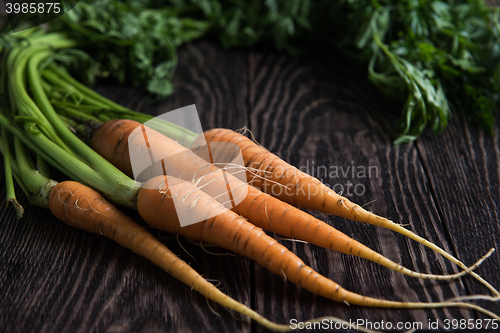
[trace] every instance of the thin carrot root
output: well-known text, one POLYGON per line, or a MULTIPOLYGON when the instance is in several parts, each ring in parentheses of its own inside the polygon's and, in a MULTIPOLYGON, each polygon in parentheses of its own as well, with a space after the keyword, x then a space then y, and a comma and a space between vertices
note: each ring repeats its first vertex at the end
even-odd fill
POLYGON ((226 307, 234 310, 253 319, 257 322, 269 329, 279 331, 287 331, 291 330, 290 326, 278 324, 268 320, 249 308, 229 297, 207 281, 192 268, 142 227, 104 199, 98 192, 79 183, 71 181, 67 181, 58 184, 50 191, 49 208, 55 216, 67 224, 86 231, 102 235, 139 254, 206 297, 226 307))
MULTIPOLYGON (((62 221, 73 227, 104 236, 144 257, 204 296, 226 307, 249 317, 270 330, 279 331, 290 331, 294 329, 289 325, 278 324, 263 317, 251 309, 229 297, 200 275, 186 263, 180 259, 151 234, 104 199, 98 192, 79 183, 71 181, 67 181, 55 185, 50 192, 49 207, 52 213, 62 221)), ((305 321, 313 323, 328 320, 344 323, 346 321, 333 317, 324 317, 305 321)), ((351 328, 364 332, 376 332, 354 324, 351 328)), ((215 315, 216 313, 207 301, 208 306, 215 315)))
POLYGON ((142 218, 150 225, 199 241, 211 243, 252 259, 275 274, 286 277, 286 279, 314 293, 338 302, 345 302, 356 305, 374 307, 401 308, 431 308, 454 307, 469 308, 483 313, 491 317, 500 319, 498 315, 474 304, 458 302, 438 302, 434 303, 414 302, 403 302, 384 300, 363 296, 346 290, 336 283, 317 273, 291 252, 266 234, 263 230, 251 224, 232 211, 226 209, 218 202, 211 197, 188 182, 168 176, 158 176, 148 181, 139 192, 137 200, 137 209, 142 218), (205 214, 213 216, 201 222, 181 227, 178 219, 172 218, 187 211, 191 214, 205 214), (197 202, 193 207, 192 202, 197 202))
POLYGON ((176 238, 178 244, 186 254, 190 257, 195 261, 196 261, 195 257, 188 252, 181 243, 179 239, 179 235, 177 233, 176 238))
POLYGON ((272 237, 274 238, 278 241, 285 241, 296 242, 308 244, 308 242, 297 239, 288 238, 276 237, 272 237))
POLYGON ((500 297, 493 297, 489 295, 467 295, 465 296, 461 296, 448 299, 445 301, 452 302, 462 301, 469 300, 485 300, 495 302, 500 301, 500 297))
MULTIPOLYGON (((467 270, 467 266, 456 258, 441 248, 425 239, 417 235, 411 231, 389 220, 374 214, 365 210, 358 205, 353 203, 347 199, 343 198, 339 198, 338 200, 342 200, 342 206, 345 207, 353 213, 345 217, 354 221, 359 221, 386 228, 399 233, 433 250, 454 263, 462 269, 467 270)), ((475 278, 490 290, 496 297, 500 297, 500 294, 497 289, 493 287, 490 283, 486 281, 476 273, 471 271, 469 274, 475 278)), ((337 196, 333 191, 329 195, 337 196)), ((329 205, 327 209, 334 210, 329 205)))
MULTIPOLYGON (((292 238, 299 238, 304 241, 326 248, 367 259, 394 270, 416 278, 449 280, 460 277, 462 273, 442 276, 415 272, 395 263, 323 222, 298 209, 256 189, 225 171, 221 174, 220 170, 193 152, 161 134, 137 122, 122 119, 107 122, 95 132, 91 140, 91 146, 101 155, 128 175, 133 177, 130 154, 137 152, 153 163, 139 174, 146 179, 165 174, 188 180, 215 199, 229 192, 231 198, 223 204, 232 202, 234 198, 242 198, 238 205, 228 205, 238 214, 260 228, 292 238), (100 143, 109 142, 105 146, 100 143)), ((204 156, 218 157, 213 160, 232 161, 232 158, 217 158, 234 151, 234 147, 224 150, 203 152, 204 146, 199 146, 197 152, 204 156)), ((279 179, 273 179, 271 184, 282 183, 279 179)), ((273 172, 260 166, 256 169, 273 172)), ((464 265, 463 270, 468 270, 464 265)))
MULTIPOLYGON (((261 146, 244 136, 229 129, 215 129, 204 132, 204 140, 208 143, 222 142, 238 145, 242 153, 245 165, 253 169, 264 170, 267 174, 263 177, 255 177, 247 172, 247 179, 253 185, 265 192, 274 196, 292 205, 325 213, 340 216, 355 221, 363 222, 386 228, 399 233, 433 250, 454 263, 464 270, 468 270, 467 266, 445 250, 399 225, 385 218, 376 215, 351 202, 323 184, 317 179, 290 165, 261 146), (276 187, 276 181, 290 190, 283 190, 283 187, 276 187), (270 171, 272 175, 268 176, 270 171)), ((489 289, 496 297, 500 297, 500 293, 495 288, 476 273, 469 270, 469 274, 475 278, 489 289)), ((219 146, 219 150, 223 151, 223 146, 219 146)))

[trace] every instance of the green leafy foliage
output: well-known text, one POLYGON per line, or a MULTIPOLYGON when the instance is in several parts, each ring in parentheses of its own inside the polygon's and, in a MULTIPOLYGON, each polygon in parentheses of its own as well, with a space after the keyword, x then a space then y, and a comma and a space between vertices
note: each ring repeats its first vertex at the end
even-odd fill
POLYGON ((98 0, 96 1, 80 1, 76 7, 58 20, 51 22, 50 26, 51 30, 60 31, 68 31, 71 36, 81 41, 83 47, 90 57, 84 60, 92 60, 92 66, 80 62, 81 57, 70 63, 74 73, 79 73, 81 78, 91 84, 95 76, 115 78, 120 83, 129 82, 138 86, 146 84, 149 92, 160 98, 170 95, 173 91, 171 80, 177 64, 177 47, 183 43, 199 37, 205 34, 211 25, 205 20, 196 20, 183 15, 183 10, 172 7, 165 7, 157 8, 145 1, 120 1, 98 0))
POLYGON ((384 93, 396 97, 406 96, 406 104, 394 131, 398 136, 395 143, 404 143, 415 139, 428 127, 437 132, 443 131, 451 114, 450 108, 464 115, 489 134, 493 132, 494 117, 497 112, 498 94, 498 66, 500 58, 499 48, 500 43, 497 11, 486 7, 482 1, 408 1, 356 1, 356 6, 348 2, 343 3, 352 15, 349 20, 366 20, 366 25, 353 35, 357 36, 355 45, 350 45, 346 37, 335 42, 344 47, 359 49, 359 54, 365 61, 369 59, 368 73, 370 78, 384 93))
POLYGON ((451 0, 447 1, 427 0, 380 0, 298 1, 262 1, 252 2, 254 10, 243 17, 234 14, 238 21, 239 33, 233 29, 221 27, 219 36, 225 45, 238 45, 238 41, 245 40, 245 29, 251 28, 262 39, 272 40, 279 49, 285 49, 293 53, 320 50, 327 44, 335 45, 338 50, 366 65, 369 79, 385 94, 403 101, 404 105, 401 116, 394 129, 396 145, 416 139, 428 127, 438 134, 446 127, 453 110, 464 115, 487 133, 492 134, 499 97, 500 27, 498 21, 499 10, 487 7, 483 1, 471 0, 451 0))
POLYGON ((59 19, 50 22, 50 30, 69 32, 70 37, 80 40, 85 53, 63 51, 58 60, 62 61, 89 84, 97 76, 108 77, 146 87, 153 95, 162 98, 174 92, 171 80, 177 64, 176 49, 183 43, 208 34, 217 36, 224 47, 246 47, 260 43, 267 43, 293 54, 321 51, 332 46, 366 67, 368 78, 385 94, 401 101, 404 106, 394 130, 396 144, 408 142, 417 138, 428 127, 438 134, 446 127, 453 110, 463 115, 491 135, 497 111, 500 88, 500 28, 497 9, 487 7, 482 0, 340 0, 336 1, 326 0, 174 0, 168 1, 138 0, 82 0, 74 9, 59 19))

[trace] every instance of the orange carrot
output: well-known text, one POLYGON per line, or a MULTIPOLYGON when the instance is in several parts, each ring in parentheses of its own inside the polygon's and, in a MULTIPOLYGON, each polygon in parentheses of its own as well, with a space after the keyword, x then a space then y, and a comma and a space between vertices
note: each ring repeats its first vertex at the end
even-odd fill
POLYGON ((339 285, 316 272, 290 251, 274 239, 268 236, 263 230, 248 222, 232 211, 225 208, 221 204, 189 182, 168 176, 158 176, 147 181, 139 192, 137 199, 137 209, 142 218, 149 224, 163 230, 184 236, 194 240, 211 243, 252 259, 275 274, 286 277, 286 279, 314 293, 335 301, 362 306, 396 308, 416 308, 461 307, 475 309, 494 318, 500 318, 496 314, 470 303, 450 302, 429 303, 417 302, 401 302, 384 300, 362 296, 344 289, 339 285), (176 217, 180 214, 189 214, 193 216, 208 214, 214 216, 198 223, 182 227, 176 217))
POLYGON ((213 166, 192 152, 171 139, 132 120, 117 119, 107 122, 93 134, 90 145, 97 152, 129 176, 133 176, 130 158, 130 151, 142 150, 145 157, 157 162, 142 173, 146 180, 161 174, 176 176, 182 175, 183 179, 191 179, 196 176, 198 185, 205 192, 213 197, 229 186, 234 198, 244 198, 233 210, 257 226, 269 231, 274 231, 285 236, 298 238, 322 247, 357 256, 373 261, 391 269, 401 272, 410 276, 427 279, 451 279, 463 275, 466 271, 451 275, 443 275, 427 274, 415 272, 395 263, 323 222, 296 208, 262 192, 232 176, 228 174, 224 182, 219 173, 213 171, 213 166))
POLYGON ((206 297, 226 307, 248 316, 269 329, 281 331, 290 330, 289 325, 279 325, 264 318, 254 311, 223 293, 211 283, 206 280, 185 262, 179 258, 151 234, 103 198, 100 193, 80 183, 72 181, 65 181, 54 186, 49 195, 49 208, 56 217, 71 226, 90 232, 102 235, 139 254, 206 297))
MULTIPOLYGON (((245 166, 252 170, 257 170, 263 173, 257 178, 254 171, 247 171, 247 178, 250 183, 265 192, 295 206, 344 217, 354 221, 359 221, 390 229, 418 242, 442 255, 463 269, 467 269, 467 266, 441 248, 398 224, 383 217, 374 214, 337 193, 317 179, 305 173, 284 161, 274 154, 243 135, 228 129, 217 128, 204 132, 204 138, 207 143, 229 143, 238 146, 241 150, 245 166)), ((471 275, 486 286, 499 298, 500 294, 477 274, 472 271, 471 275)), ((223 145, 217 145, 220 154, 225 152, 223 145)))

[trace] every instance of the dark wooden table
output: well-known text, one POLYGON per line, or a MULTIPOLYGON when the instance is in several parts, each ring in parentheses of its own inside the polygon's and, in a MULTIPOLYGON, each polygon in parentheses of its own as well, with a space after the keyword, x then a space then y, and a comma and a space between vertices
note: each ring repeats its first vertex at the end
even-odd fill
MULTIPOLYGON (((356 68, 336 53, 295 58, 266 48, 223 51, 214 40, 202 40, 183 46, 179 54, 179 65, 174 81, 176 93, 159 104, 151 105, 142 90, 105 83, 96 88, 100 93, 135 110, 157 114, 195 103, 205 129, 224 126, 235 130, 247 125, 261 144, 298 167, 306 167, 324 182, 343 192, 350 200, 367 205, 373 212, 390 218, 439 245, 470 265, 492 248, 499 248, 500 226, 500 152, 499 121, 494 137, 489 137, 456 115, 443 135, 434 136, 428 131, 416 142, 400 146, 393 146, 389 133, 401 106, 387 99, 365 78, 363 68, 356 68), (332 167, 344 170, 352 166, 372 169, 371 175, 331 174, 332 167)), ((260 332, 265 330, 246 318, 235 319, 221 306, 210 304, 220 317, 213 313, 204 298, 144 259, 104 238, 65 226, 46 210, 30 206, 20 189, 18 195, 26 210, 25 218, 17 221, 13 211, 2 206, 0 229, 0 332, 260 332)), ((272 320, 283 323, 330 315, 346 319, 409 325, 439 321, 440 330, 445 329, 445 320, 486 318, 480 314, 464 309, 398 310, 367 308, 338 304, 311 294, 241 257, 211 255, 180 237, 180 242, 194 259, 179 246, 176 238, 164 233, 156 233, 164 243, 206 277, 220 281, 222 290, 272 320)), ((469 276, 450 282, 424 281, 402 275, 364 260, 301 243, 281 241, 319 272, 352 291, 369 296, 402 301, 438 301, 461 295, 487 294, 488 290, 469 276)), ((395 261, 417 271, 441 274, 458 272, 456 266, 421 245, 385 229, 310 212, 342 231, 395 261)), ((499 255, 495 254, 476 271, 500 289, 499 255)), ((499 313, 498 303, 478 301, 479 305, 499 313)), ((6 196, 2 177, 1 197, 6 196)))

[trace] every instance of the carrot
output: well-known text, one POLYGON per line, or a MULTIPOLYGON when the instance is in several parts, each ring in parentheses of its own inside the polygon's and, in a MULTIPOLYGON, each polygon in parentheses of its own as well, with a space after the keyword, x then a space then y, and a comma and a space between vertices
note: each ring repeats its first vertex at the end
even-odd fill
MULTIPOLYGON (((4 156, 4 162, 10 165, 14 177, 30 200, 32 204, 49 209, 57 217, 69 225, 90 232, 102 235, 143 256, 181 281, 210 299, 250 317, 269 329, 282 331, 294 329, 290 326, 277 324, 266 319, 244 305, 236 301, 223 293, 201 276, 187 264, 176 256, 142 227, 137 224, 104 199, 102 195, 94 190, 78 182, 70 181, 58 183, 50 178, 43 159, 37 157, 37 164, 36 168, 24 145, 18 138, 19 132, 15 131, 14 141, 15 155, 10 154, 10 138, 6 135, 0 136, 0 151, 4 156)), ((329 316, 305 321, 309 323, 320 323, 324 320, 345 324, 349 327, 365 332, 374 332, 361 326, 356 325, 335 317, 329 316)))
POLYGON ((139 192, 137 199, 137 209, 142 218, 150 225, 174 234, 179 234, 194 240, 211 243, 252 259, 275 274, 286 277, 286 279, 316 294, 338 302, 344 302, 361 306, 395 308, 425 308, 448 307, 463 307, 477 310, 495 318, 500 318, 496 314, 470 303, 450 302, 429 303, 419 302, 399 302, 366 297, 346 290, 338 284, 316 272, 290 251, 274 239, 268 236, 263 230, 248 222, 233 211, 227 209, 221 204, 189 182, 169 176, 157 176, 146 182, 139 192), (183 214, 188 214, 195 217, 207 214, 214 216, 201 222, 182 227, 176 217, 183 214))
MULTIPOLYGON (((257 177, 255 172, 247 171, 247 178, 250 183, 263 191, 292 205, 303 208, 343 217, 355 221, 363 222, 390 229, 418 242, 442 255, 463 269, 468 267, 443 249, 396 223, 383 217, 376 215, 335 192, 319 180, 298 169, 284 161, 274 154, 243 135, 228 129, 218 128, 203 132, 206 143, 228 143, 236 145, 240 148, 244 161, 244 165, 251 170, 258 170, 263 172, 263 176, 257 177)), ((474 272, 470 274, 486 286, 499 298, 500 293, 474 272)), ((216 145, 216 149, 222 154, 226 151, 223 145, 216 145)), ((217 151, 212 153, 217 156, 217 151)))
MULTIPOLYGON (((20 129, 17 125, 11 126, 10 119, 0 119, 1 125, 10 126, 9 130, 38 155, 74 179, 79 179, 100 189, 113 200, 132 206, 136 206, 136 195, 142 192, 138 183, 133 181, 112 167, 102 158, 77 139, 55 112, 47 95, 45 94, 38 70, 41 65, 54 55, 54 49, 70 47, 75 43, 64 41, 52 47, 45 46, 43 41, 10 53, 8 61, 14 64, 14 74, 9 82, 13 87, 9 92, 13 105, 12 116, 21 115, 15 120, 23 125, 20 129), (29 93, 27 83, 29 83, 29 93)), ((110 211, 112 219, 115 214, 107 209, 101 212, 92 205, 101 206, 101 201, 89 200, 86 205, 85 200, 79 198, 71 200, 80 191, 69 192, 64 199, 59 201, 63 208, 58 211, 62 211, 79 226, 86 225, 77 219, 82 209, 92 214, 98 211, 100 215, 110 211), (73 210, 72 217, 68 210, 73 210)), ((413 303, 387 302, 376 300, 372 301, 346 294, 350 297, 340 297, 346 301, 352 298, 354 304, 362 304, 370 306, 413 307, 434 307, 455 306, 476 309, 492 316, 497 316, 472 304, 453 302, 444 302, 431 305, 426 303, 413 303)), ((103 229, 108 225, 99 218, 87 228, 104 233, 106 229, 110 238, 115 237, 115 233, 125 234, 124 244, 140 245, 147 242, 147 238, 138 244, 134 244, 134 239, 140 239, 141 233, 133 235, 117 226, 103 229)), ((183 209, 184 214, 195 212, 202 215, 209 215, 217 209, 208 210, 206 206, 201 208, 196 198, 183 209)), ((180 164, 188 169, 186 173, 196 175, 200 169, 192 168, 191 161, 196 166, 195 160, 187 159, 188 164, 180 164)), ((322 286, 306 279, 307 286, 319 292, 322 286)), ((150 207, 150 203, 142 202, 139 209, 143 212, 150 207)), ((217 179, 212 179, 202 185, 209 189, 208 185, 217 179)), ((209 174, 202 173, 203 180, 210 179, 209 174)), ((334 292, 343 291, 337 284, 334 292)), ((326 284, 328 280, 323 278, 318 281, 326 284)), ((207 200, 216 201, 211 197, 206 195, 207 200)), ((145 150, 149 150, 149 140, 145 150)), ((54 199, 62 197, 58 194, 54 199)), ((299 284, 304 279, 298 279, 299 284)))
POLYGON ((72 181, 67 181, 56 184, 49 193, 49 208, 56 217, 71 226, 93 233, 102 235, 114 241, 147 259, 204 296, 226 307, 248 316, 269 329, 282 331, 291 329, 288 325, 279 325, 264 318, 254 311, 223 293, 211 283, 206 280, 185 262, 178 257, 152 235, 110 203, 106 201, 100 193, 80 183, 72 181))
POLYGON ((247 219, 256 226, 290 237, 295 237, 322 247, 367 259, 410 276, 426 279, 439 279, 444 280, 456 278, 465 274, 468 270, 452 275, 439 275, 414 272, 388 259, 323 222, 296 208, 258 190, 235 177, 228 175, 224 176, 225 182, 218 172, 212 172, 214 166, 181 145, 165 136, 135 121, 123 119, 116 119, 104 123, 92 136, 90 146, 119 169, 129 176, 133 176, 133 172, 130 159, 130 152, 141 151, 139 158, 158 162, 142 172, 141 176, 146 180, 161 174, 176 176, 182 175, 183 180, 197 178, 196 182, 200 188, 214 198, 229 187, 233 198, 242 198, 242 201, 233 208, 235 212, 247 219))

